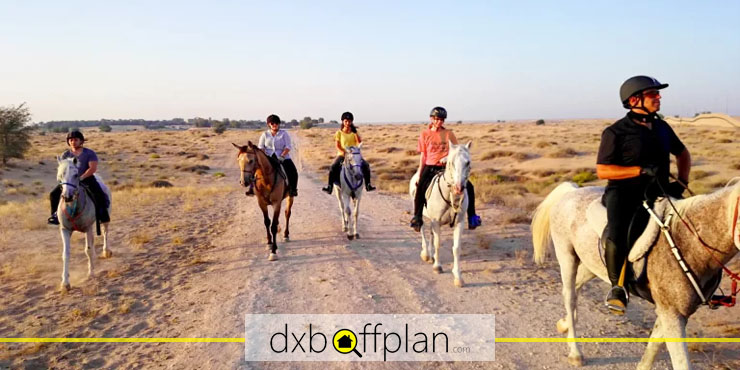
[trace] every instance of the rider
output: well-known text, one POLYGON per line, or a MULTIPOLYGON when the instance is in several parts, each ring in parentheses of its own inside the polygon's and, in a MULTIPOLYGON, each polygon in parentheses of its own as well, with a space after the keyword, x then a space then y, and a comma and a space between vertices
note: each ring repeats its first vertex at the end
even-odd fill
MULTIPOLYGON (((353 122, 354 118, 352 112, 344 112, 341 116, 342 125, 341 129, 336 132, 334 136, 337 150, 337 156, 330 168, 327 187, 321 188, 325 193, 332 194, 333 184, 339 182, 339 176, 342 163, 344 161, 345 149, 351 146, 358 146, 362 141, 353 122)), ((371 183, 371 174, 369 165, 363 158, 361 166, 365 184, 366 191, 372 191, 376 189, 371 183)))
POLYGON ((684 188, 688 183, 691 161, 689 152, 668 124, 655 113, 660 109, 661 96, 660 91, 669 85, 662 84, 654 78, 646 76, 635 76, 625 80, 620 89, 620 98, 624 108, 629 109, 628 115, 603 130, 597 161, 597 173, 599 178, 609 180, 601 202, 607 207, 608 231, 605 242, 605 257, 608 274, 612 286, 605 300, 605 305, 615 314, 624 314, 629 298, 620 278, 625 272, 626 258, 632 245, 640 233, 632 230, 642 231, 649 220, 649 215, 641 204, 646 199, 651 206, 657 197, 665 194, 681 199, 684 188), (669 182, 670 154, 676 156, 679 182, 669 182))
MULTIPOLYGON (((107 206, 107 198, 94 175, 97 170, 98 158, 96 154, 93 150, 83 147, 85 139, 81 132, 76 130, 68 133, 66 139, 69 149, 65 150, 60 157, 61 159, 72 158, 77 158, 77 165, 79 176, 80 184, 84 185, 91 190, 96 208, 96 217, 102 223, 106 223, 110 221, 107 206)), ((61 183, 51 191, 50 195, 51 215, 47 221, 49 224, 58 225, 59 221, 56 211, 60 201, 62 189, 61 183)))
MULTIPOLYGON (((273 114, 267 117, 268 130, 262 133, 259 139, 258 148, 264 151, 270 160, 275 169, 279 168, 281 162, 288 178, 288 182, 290 190, 290 196, 294 197, 297 196, 297 187, 298 175, 297 170, 290 156, 290 152, 292 148, 290 136, 286 131, 280 129, 281 120, 278 116, 273 114)), ((254 195, 253 184, 247 192, 247 195, 254 195)))
MULTIPOLYGON (((417 184, 417 188, 414 201, 414 215, 409 225, 418 233, 423 223, 422 214, 426 200, 425 195, 428 187, 437 173, 445 171, 445 164, 439 161, 448 155, 449 150, 448 141, 457 144, 457 140, 453 132, 443 126, 448 112, 442 107, 434 107, 430 113, 430 123, 427 129, 422 132, 419 138, 417 150, 421 153, 418 171, 420 175, 417 184)), ((481 225, 481 218, 475 214, 475 197, 473 184, 469 180, 466 185, 468 196, 468 228, 472 230, 481 225)))

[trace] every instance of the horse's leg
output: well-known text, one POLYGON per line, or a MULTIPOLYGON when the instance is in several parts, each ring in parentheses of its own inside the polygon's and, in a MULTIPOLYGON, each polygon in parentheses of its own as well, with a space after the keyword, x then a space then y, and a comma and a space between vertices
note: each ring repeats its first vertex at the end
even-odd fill
POLYGON ((452 249, 453 255, 453 266, 452 271, 454 278, 454 285, 458 287, 464 287, 464 282, 461 275, 461 271, 459 263, 460 247, 460 243, 462 232, 463 225, 462 220, 462 216, 460 216, 456 225, 453 232, 453 245, 452 249))
MULTIPOLYGON (((661 331, 664 338, 686 338, 685 328, 687 319, 673 309, 657 306, 656 311, 661 327, 661 331)), ((673 369, 690 369, 691 365, 688 358, 688 347, 686 342, 665 342, 669 352, 673 369)))
POLYGON ((427 241, 426 234, 427 228, 423 224, 420 229, 421 243, 421 249, 420 256, 421 260, 430 263, 434 260, 432 258, 431 247, 431 240, 427 241))
MULTIPOLYGON (((575 288, 576 307, 574 310, 574 321, 577 321, 577 297, 583 285, 587 282, 591 280, 596 277, 585 265, 581 263, 578 266, 576 277, 575 288)), ((557 328, 558 332, 562 333, 566 333, 568 329, 566 318, 561 318, 557 323, 557 328)))
POLYGON ((354 198, 353 217, 354 222, 353 229, 354 227, 354 232, 353 236, 359 239, 358 228, 358 223, 359 209, 361 197, 359 193, 355 199, 354 198))
POLYGON ((350 241, 354 239, 354 235, 352 232, 352 205, 353 199, 347 194, 342 194, 342 200, 344 209, 343 210, 343 219, 345 220, 344 229, 346 231, 347 237, 350 241))
POLYGON ((285 214, 286 228, 284 234, 284 238, 285 242, 289 242, 290 241, 289 232, 289 222, 291 214, 294 199, 291 195, 287 199, 286 209, 285 210, 285 214))
POLYGON ((263 214, 263 222, 265 226, 266 230, 266 243, 269 248, 273 244, 271 230, 270 231, 271 222, 270 217, 269 219, 267 207, 266 205, 264 206, 260 204, 260 207, 263 214))
POLYGON ((70 291, 69 274, 70 244, 71 232, 68 230, 62 227, 60 229, 63 245, 62 257, 63 261, 63 269, 61 287, 60 287, 63 292, 70 291))
MULTIPOLYGON (((657 354, 660 350, 662 346, 663 342, 648 342, 646 350, 640 362, 637 367, 638 370, 647 370, 651 369, 655 358, 657 354)), ((660 325, 660 317, 657 317, 653 329, 651 333, 650 338, 662 338, 663 336, 660 325)))
MULTIPOLYGON (((576 336, 575 325, 575 315, 577 298, 576 283, 577 270, 580 263, 570 242, 562 239, 559 235, 553 233, 552 237, 557 259, 560 266, 563 287, 562 294, 566 311, 565 324, 568 328, 568 338, 573 340, 576 336)), ((583 366, 583 357, 577 342, 569 342, 570 352, 568 356, 568 360, 571 365, 578 366, 583 366)))
POLYGON ((102 252, 100 258, 108 258, 112 257, 112 253, 110 250, 108 243, 108 233, 109 223, 102 223, 101 226, 101 231, 103 239, 103 245, 102 252))
POLYGON ((86 232, 85 247, 85 253, 88 259, 88 278, 89 278, 94 276, 94 259, 96 258, 96 254, 94 244, 94 233, 93 228, 95 227, 95 223, 88 228, 88 231, 86 232))
POLYGON ((271 252, 269 258, 270 262, 271 261, 277 260, 277 244, 278 228, 282 201, 278 200, 273 208, 273 213, 272 222, 270 230, 272 237, 271 252))
POLYGON ((347 218, 345 214, 345 208, 343 200, 343 195, 340 187, 333 185, 334 187, 334 192, 335 192, 342 219, 342 232, 346 232, 348 231, 347 218))
POLYGON ((442 273, 443 271, 440 261, 439 255, 440 243, 441 236, 440 233, 440 225, 438 221, 432 219, 430 221, 432 233, 432 239, 435 250, 434 251, 434 257, 433 270, 437 273, 442 273))

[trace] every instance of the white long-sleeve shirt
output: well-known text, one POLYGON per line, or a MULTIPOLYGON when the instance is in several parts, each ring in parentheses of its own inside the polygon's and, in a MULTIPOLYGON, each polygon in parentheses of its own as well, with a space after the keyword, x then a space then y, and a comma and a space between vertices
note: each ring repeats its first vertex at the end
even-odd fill
MULTIPOLYGON (((283 130, 278 130, 276 134, 273 136, 270 130, 266 130, 260 137, 258 147, 271 157, 274 152, 277 156, 280 156, 285 148, 287 148, 292 151, 292 147, 289 134, 283 130)), ((290 152, 284 158, 291 158, 290 152)))

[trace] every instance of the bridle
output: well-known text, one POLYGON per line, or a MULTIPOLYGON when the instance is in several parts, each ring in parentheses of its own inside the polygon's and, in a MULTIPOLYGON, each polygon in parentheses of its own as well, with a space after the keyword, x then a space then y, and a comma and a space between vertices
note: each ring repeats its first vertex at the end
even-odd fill
MULTIPOLYGON (((353 152, 349 151, 351 152, 347 152, 347 156, 345 158, 343 166, 349 170, 354 174, 359 170, 361 171, 361 161, 358 161, 358 163, 354 163, 354 155, 359 154, 359 152, 353 152), (349 158, 352 157, 352 159, 349 158)), ((360 188, 363 182, 362 178, 356 182, 351 181, 347 176, 347 171, 343 171, 343 176, 345 181, 350 188, 353 192, 360 188)))
MULTIPOLYGON (((441 183, 443 181, 445 182, 447 191, 450 195, 452 193, 452 187, 454 186, 454 182, 448 181, 446 177, 447 172, 447 164, 445 170, 439 178, 442 179, 437 181, 437 186, 440 196, 445 202, 454 212, 452 219, 450 223, 450 227, 454 227, 454 224, 459 213, 464 199, 464 195, 459 197, 459 201, 454 204, 452 202, 452 194, 449 199, 445 198, 441 183)), ((454 168, 454 164, 450 164, 451 167, 454 168)), ((450 161, 447 163, 452 163, 455 161, 450 161)))

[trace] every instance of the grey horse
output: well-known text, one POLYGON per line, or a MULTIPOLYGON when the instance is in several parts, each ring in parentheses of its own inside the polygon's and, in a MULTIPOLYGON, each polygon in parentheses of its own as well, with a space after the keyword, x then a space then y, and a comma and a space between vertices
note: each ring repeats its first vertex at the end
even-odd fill
MULTIPOLYGON (((603 194, 603 188, 597 187, 578 188, 574 183, 563 183, 554 189, 536 209, 532 221, 532 229, 535 261, 540 264, 544 262, 548 246, 552 240, 560 268, 563 286, 562 292, 566 310, 566 317, 558 321, 557 327, 560 332, 568 332, 568 338, 575 338, 576 308, 577 294, 582 285, 596 276, 608 283, 607 271, 600 258, 597 246, 599 236, 589 225, 586 218, 586 210, 589 204, 603 194)), ((740 250, 740 237, 738 227, 738 204, 740 200, 740 182, 708 195, 701 195, 682 200, 672 200, 679 215, 700 232, 700 236, 713 250, 701 244, 697 235, 674 214, 669 225, 673 240, 680 250, 687 265, 696 277, 704 297, 711 296, 714 285, 711 281, 722 271, 719 262, 726 264, 740 250)), ((657 318, 651 333, 651 338, 675 339, 665 341, 674 369, 689 369, 691 365, 689 361, 687 343, 674 338, 686 338, 686 322, 702 303, 702 298, 694 288, 674 257, 666 237, 662 233, 649 252, 647 266, 648 287, 654 301, 657 318)), ((662 344, 660 341, 650 342, 637 368, 650 369, 662 344)), ((577 342, 569 342, 570 352, 568 357, 570 364, 583 365, 583 357, 577 342)), ((668 207, 665 214, 674 213, 672 208, 668 207)))

